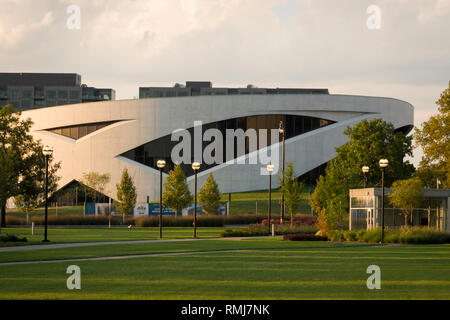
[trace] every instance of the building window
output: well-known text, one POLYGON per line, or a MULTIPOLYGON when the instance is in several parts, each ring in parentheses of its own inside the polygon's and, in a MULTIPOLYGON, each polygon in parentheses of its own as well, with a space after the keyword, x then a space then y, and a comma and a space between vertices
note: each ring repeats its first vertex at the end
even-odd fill
POLYGON ((73 100, 81 98, 80 97, 80 92, 78 91, 71 90, 69 95, 71 100, 72 98, 73 100))
POLYGON ((58 99, 67 99, 68 96, 67 91, 68 90, 58 90, 58 99))
MULTIPOLYGON (((320 128, 321 122, 319 118, 291 115, 284 115, 277 114, 273 115, 260 115, 229 119, 212 123, 204 124, 202 128, 203 133, 208 129, 214 128, 219 130, 225 138, 227 129, 242 129, 245 131, 249 129, 255 129, 257 133, 258 145, 270 145, 271 142, 270 129, 278 129, 280 121, 284 121, 286 132, 286 139, 294 137, 312 130, 320 128), (268 129, 267 137, 267 141, 260 141, 259 133, 258 129, 268 129)), ((168 164, 164 170, 167 174, 175 166, 171 161, 171 150, 179 142, 175 141, 171 141, 171 134, 154 140, 122 154, 122 156, 150 167, 156 168, 156 161, 160 159, 165 159, 168 164)), ((234 159, 256 150, 250 150, 249 142, 246 138, 246 146, 243 154, 238 153, 235 143, 234 159)), ((193 174, 192 167, 188 164, 180 164, 186 175, 189 176, 193 174)), ((204 164, 199 171, 207 170, 215 166, 215 164, 209 165, 204 164)), ((223 149, 224 163, 226 160, 226 146, 224 143, 223 149)), ((207 141, 203 143, 203 149, 211 142, 207 141)), ((193 128, 189 128, 188 130, 193 136, 193 128)), ((335 122, 326 120, 330 124, 335 122)), ((195 150, 192 145, 191 150, 195 150)), ((190 158, 193 159, 193 153, 190 158)))
POLYGON ((47 90, 46 93, 46 99, 56 99, 56 91, 54 90, 47 90))
POLYGON ((100 129, 117 122, 118 121, 107 121, 109 122, 94 123, 63 127, 48 129, 48 131, 68 137, 76 140, 81 138, 100 129))
POLYGON ((27 100, 22 100, 21 102, 21 106, 24 108, 31 108, 33 104, 32 105, 32 100, 26 99, 27 100))
POLYGON ((22 93, 22 98, 27 99, 31 99, 32 95, 32 94, 31 90, 23 90, 22 93))
POLYGON ((19 99, 19 90, 13 89, 12 91, 11 89, 10 98, 10 99, 14 100, 19 99))

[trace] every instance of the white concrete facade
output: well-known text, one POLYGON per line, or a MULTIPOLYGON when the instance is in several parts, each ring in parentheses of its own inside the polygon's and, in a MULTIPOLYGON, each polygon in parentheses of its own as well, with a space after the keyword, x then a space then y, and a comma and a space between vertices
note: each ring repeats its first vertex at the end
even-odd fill
MULTIPOLYGON (((299 176, 327 162, 335 156, 335 148, 346 142, 347 138, 343 133, 347 126, 352 126, 364 119, 380 118, 393 124, 396 129, 413 124, 413 108, 411 104, 396 99, 386 98, 343 95, 313 94, 275 94, 271 95, 247 95, 201 96, 124 100, 78 104, 44 108, 22 112, 22 118, 31 118, 34 122, 32 129, 33 136, 54 149, 54 159, 61 162, 59 189, 74 180, 80 180, 84 172, 111 173, 111 180, 104 193, 112 198, 116 197, 116 184, 120 181, 122 170, 126 167, 134 180, 138 195, 137 203, 145 202, 148 195, 151 201, 159 199, 159 171, 120 156, 125 152, 163 136, 170 134, 176 129, 194 127, 194 121, 201 121, 205 124, 233 118, 256 115, 283 114, 308 116, 337 121, 335 123, 286 140, 286 161, 294 164, 295 173, 299 176), (46 130, 53 128, 108 121, 119 121, 76 140, 46 130)), ((267 189, 268 177, 260 174, 261 164, 222 164, 198 174, 200 187, 203 183, 212 171, 222 193, 267 189)), ((188 182, 193 189, 193 177, 188 177, 188 182)), ((274 176, 273 188, 279 184, 274 176)))

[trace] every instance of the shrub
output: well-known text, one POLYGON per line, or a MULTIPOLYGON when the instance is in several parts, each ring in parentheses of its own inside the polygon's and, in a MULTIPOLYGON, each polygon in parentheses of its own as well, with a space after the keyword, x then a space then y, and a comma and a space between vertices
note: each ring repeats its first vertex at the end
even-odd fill
MULTIPOLYGON (((297 217, 293 219, 293 225, 312 225, 316 224, 317 220, 311 217, 297 217)), ((281 220, 279 219, 271 219, 272 224, 281 224, 281 220)), ((283 221, 283 225, 291 225, 290 219, 284 219, 283 221)), ((269 219, 265 218, 261 220, 261 223, 267 225, 269 219)))
MULTIPOLYGON (((275 233, 276 235, 280 235, 296 233, 310 234, 314 234, 317 232, 317 228, 315 226, 311 225, 292 225, 288 224, 276 225, 275 223, 275 233)), ((253 225, 249 225, 249 229, 253 231, 265 231, 267 234, 268 227, 267 225, 261 224, 251 224, 253 225)))
MULTIPOLYGON (((437 244, 450 243, 450 232, 441 232, 436 230, 423 227, 402 227, 400 228, 386 228, 385 230, 384 243, 391 243, 414 244, 437 244)), ((371 243, 379 243, 381 240, 381 228, 370 230, 350 230, 340 231, 334 230, 327 233, 328 238, 333 241, 338 241, 339 239, 343 239, 347 241, 355 241, 371 243)))
POLYGON ((22 238, 15 236, 17 235, 13 235, 5 234, 7 235, 0 236, 0 242, 27 242, 27 238, 26 237, 22 237, 22 238))
POLYGON ((257 230, 251 230, 247 228, 246 229, 234 230, 228 229, 224 231, 219 235, 222 237, 243 237, 262 236, 266 236, 268 235, 267 231, 257 230))
MULTIPOLYGON (((228 229, 221 233, 221 237, 230 237, 234 236, 238 237, 253 236, 265 236, 269 235, 268 229, 267 225, 261 224, 251 224, 248 228, 236 230, 232 230, 228 229)), ((317 231, 317 227, 310 225, 286 225, 275 225, 275 235, 281 235, 298 233, 305 234, 315 234, 317 231)))
MULTIPOLYGON (((53 216, 48 216, 48 224, 51 225, 109 225, 109 217, 101 215, 97 216, 83 216, 77 215, 57 216, 51 215, 53 216)), ((118 225, 122 224, 122 217, 112 216, 111 219, 111 225, 118 225)), ((45 220, 44 216, 32 217, 32 221, 38 224, 43 225, 45 220)), ((127 224, 134 224, 134 217, 127 217, 124 222, 127 224)))
POLYGON ((327 237, 319 236, 312 234, 285 234, 283 237, 284 240, 295 241, 326 241, 328 240, 327 237))
POLYGON ((24 218, 19 217, 15 216, 6 216, 6 224, 9 225, 26 225, 26 219, 24 218))
MULTIPOLYGON (((177 217, 171 216, 163 216, 163 226, 168 227, 192 227, 194 222, 194 217, 192 216, 177 217)), ((224 217, 220 216, 197 216, 197 227, 224 227, 224 217)), ((141 217, 136 219, 136 227, 159 227, 159 216, 147 216, 145 217, 141 217)))

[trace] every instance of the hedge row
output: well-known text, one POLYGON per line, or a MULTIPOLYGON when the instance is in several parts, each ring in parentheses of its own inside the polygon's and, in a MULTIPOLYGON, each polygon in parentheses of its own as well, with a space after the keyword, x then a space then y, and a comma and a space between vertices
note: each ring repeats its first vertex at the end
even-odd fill
MULTIPOLYGON (((399 228, 385 228, 384 243, 418 244, 439 244, 450 243, 450 233, 438 231, 434 229, 430 229, 426 227, 403 227, 399 228)), ((370 230, 355 230, 333 231, 328 231, 327 236, 333 241, 343 240, 348 241, 353 241, 373 243, 379 243, 381 240, 381 228, 370 230)))
MULTIPOLYGON (((194 222, 194 216, 179 216, 177 217, 163 217, 163 226, 168 227, 192 227, 194 222)), ((197 216, 197 227, 220 227, 224 226, 224 218, 221 216, 205 216, 197 216)), ((159 216, 148 216, 144 217, 140 217, 136 219, 136 227, 155 227, 159 226, 159 216)))
MULTIPOLYGON (((245 225, 259 223, 265 218, 254 214, 247 214, 245 215, 217 216, 209 216, 201 215, 197 216, 197 226, 210 227, 222 227, 225 225, 245 225)), ((109 216, 93 216, 71 215, 62 216, 48 215, 48 225, 108 225, 109 221, 109 216)), ((125 225, 135 225, 138 227, 155 227, 159 226, 159 216, 136 217, 125 217, 125 225)), ((163 216, 163 225, 169 227, 191 227, 193 224, 193 216, 183 217, 163 216)), ((26 225, 26 219, 21 217, 7 215, 6 220, 7 225, 26 225)), ((111 219, 111 225, 122 225, 122 217, 114 215, 111 219)), ((44 216, 34 216, 30 221, 40 225, 44 224, 44 216)))
MULTIPOLYGON (((238 229, 234 230, 228 229, 221 233, 221 237, 231 237, 262 236, 266 236, 270 234, 267 225, 259 224, 255 224, 243 229, 238 229)), ((275 235, 298 234, 297 233, 314 235, 317 231, 316 227, 308 225, 275 225, 275 235)))
MULTIPOLYGON (((84 216, 76 215, 58 216, 53 216, 48 216, 48 224, 51 225, 109 225, 109 216, 84 216)), ((112 216, 111 219, 111 225, 122 225, 122 217, 112 216)), ((39 225, 43 225, 45 220, 43 216, 33 217, 32 221, 39 225)), ((134 217, 127 217, 124 222, 125 225, 134 224, 134 217)))
POLYGON ((284 240, 297 241, 326 241, 328 240, 327 237, 320 236, 312 234, 285 234, 283 237, 284 240))

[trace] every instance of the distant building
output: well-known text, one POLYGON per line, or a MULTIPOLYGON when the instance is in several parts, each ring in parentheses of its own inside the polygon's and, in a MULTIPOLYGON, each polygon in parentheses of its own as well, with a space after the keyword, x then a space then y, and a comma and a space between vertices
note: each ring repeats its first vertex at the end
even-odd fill
POLYGON ((292 163, 295 175, 303 181, 314 183, 325 166, 336 154, 336 148, 348 141, 348 136, 344 134, 347 127, 352 127, 361 121, 378 118, 391 122, 396 130, 407 133, 411 130, 414 122, 414 109, 411 104, 392 98, 329 94, 327 89, 265 89, 248 86, 241 88, 214 88, 210 82, 189 82, 170 88, 140 88, 140 99, 120 100, 88 104, 43 108, 23 112, 21 117, 33 119, 34 124, 30 131, 33 136, 53 148, 55 161, 61 161, 59 190, 81 180, 84 172, 111 173, 111 180, 105 187, 105 196, 116 198, 116 184, 120 182, 122 170, 127 169, 134 181, 137 193, 137 203, 159 200, 159 187, 160 171, 156 164, 158 160, 166 160, 166 167, 162 170, 164 180, 175 162, 179 162, 186 175, 189 188, 194 189, 194 177, 191 164, 195 159, 202 164, 198 172, 198 186, 203 185, 211 172, 223 194, 268 189, 268 179, 264 172, 269 161, 277 167, 271 186, 279 187, 278 179, 282 156, 280 137, 278 129, 281 120, 285 131, 285 163, 292 163), (174 159, 173 154, 180 155, 179 145, 184 141, 187 148, 182 152, 183 160, 174 159), (221 144, 215 140, 216 136, 224 138, 221 144), (230 132, 235 136, 230 140, 225 139, 230 132), (187 138, 176 137, 181 131, 187 138), (214 153, 214 160, 206 157, 214 153))
POLYGON ((7 104, 11 104, 20 111, 60 105, 75 104, 87 102, 93 102, 115 100, 115 91, 112 89, 103 89, 91 87, 81 83, 81 76, 77 74, 73 73, 0 73, 0 107, 7 104))
POLYGON ((139 99, 149 98, 172 97, 200 96, 223 95, 259 95, 282 94, 329 94, 328 89, 280 88, 259 88, 252 85, 248 85, 244 88, 213 88, 211 82, 207 81, 187 81, 185 86, 178 83, 171 87, 139 87, 139 99))
MULTIPOLYGON (((350 189, 349 230, 355 230, 364 229, 368 230, 381 227, 381 217, 382 213, 381 204, 382 188, 367 188, 365 189, 350 189)), ((425 189, 421 208, 413 208, 413 226, 425 226, 437 229, 443 231, 450 231, 450 225, 449 221, 450 213, 450 189, 425 189)), ((392 190, 386 187, 385 192, 385 212, 384 217, 385 227, 397 227, 405 225, 405 219, 400 209, 392 207, 389 202, 389 195, 392 194, 392 190)))

